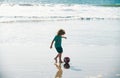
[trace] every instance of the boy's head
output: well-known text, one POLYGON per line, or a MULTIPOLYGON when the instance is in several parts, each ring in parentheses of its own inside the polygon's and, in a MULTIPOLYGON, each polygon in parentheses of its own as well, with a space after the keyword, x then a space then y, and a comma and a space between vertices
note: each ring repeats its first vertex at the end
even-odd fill
POLYGON ((65 33, 66 32, 62 29, 60 29, 57 34, 58 35, 64 35, 65 33))

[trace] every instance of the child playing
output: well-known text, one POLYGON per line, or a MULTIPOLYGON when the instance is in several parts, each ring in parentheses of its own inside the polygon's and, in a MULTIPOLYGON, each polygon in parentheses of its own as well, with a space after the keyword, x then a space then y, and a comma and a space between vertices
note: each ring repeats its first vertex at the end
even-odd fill
POLYGON ((57 59, 59 56, 59 63, 63 63, 63 61, 61 60, 63 49, 61 45, 62 41, 62 38, 66 38, 65 39, 68 37, 63 37, 63 36, 65 33, 66 32, 62 29, 60 29, 57 34, 54 38, 50 46, 51 49, 54 42, 55 40, 55 46, 56 50, 58 53, 55 58, 54 58, 56 63, 57 63, 57 59))

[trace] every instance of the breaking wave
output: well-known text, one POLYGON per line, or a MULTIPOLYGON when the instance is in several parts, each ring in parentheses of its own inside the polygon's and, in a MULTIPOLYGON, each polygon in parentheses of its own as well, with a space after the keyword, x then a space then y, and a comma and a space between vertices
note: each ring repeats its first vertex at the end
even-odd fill
POLYGON ((98 6, 86 5, 76 4, 72 5, 58 4, 12 4, 8 3, 10 4, 1 4, 0 7, 0 23, 17 22, 33 22, 50 21, 60 21, 77 20, 107 20, 105 19, 114 20, 120 20, 120 7, 110 7, 98 6))

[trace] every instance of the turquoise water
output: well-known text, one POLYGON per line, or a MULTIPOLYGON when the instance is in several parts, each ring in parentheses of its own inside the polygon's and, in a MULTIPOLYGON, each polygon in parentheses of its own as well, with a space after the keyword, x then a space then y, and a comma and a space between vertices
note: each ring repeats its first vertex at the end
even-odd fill
POLYGON ((45 4, 43 3, 48 4, 50 3, 55 4, 87 4, 100 5, 109 5, 107 4, 111 5, 120 4, 120 0, 0 0, 1 3, 41 3, 45 4))

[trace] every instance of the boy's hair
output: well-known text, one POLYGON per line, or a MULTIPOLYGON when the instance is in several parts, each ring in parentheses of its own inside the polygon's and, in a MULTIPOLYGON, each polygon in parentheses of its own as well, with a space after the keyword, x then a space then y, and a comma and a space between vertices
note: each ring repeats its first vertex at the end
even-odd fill
POLYGON ((65 33, 66 32, 62 29, 60 29, 57 33, 57 35, 64 35, 65 33))

